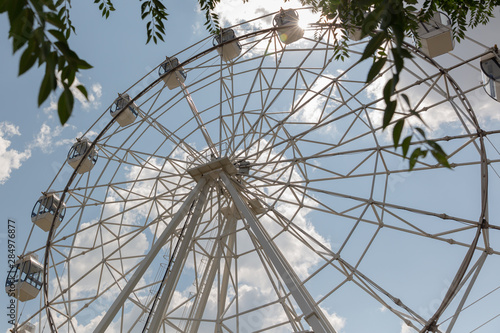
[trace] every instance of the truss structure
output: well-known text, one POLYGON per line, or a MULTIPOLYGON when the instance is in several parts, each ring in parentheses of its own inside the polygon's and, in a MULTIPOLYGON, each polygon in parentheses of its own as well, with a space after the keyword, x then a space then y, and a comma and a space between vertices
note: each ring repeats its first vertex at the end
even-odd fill
MULTIPOLYGON (((55 192, 66 204, 66 219, 51 233, 48 245, 37 236, 29 237, 28 252, 45 253, 46 285, 39 304, 29 304, 19 322, 32 321, 46 328, 49 312, 52 326, 60 332, 302 332, 371 331, 397 331, 406 326, 418 332, 491 331, 499 324, 498 292, 499 240, 498 208, 488 204, 498 198, 498 132, 493 121, 485 121, 474 111, 489 106, 480 83, 459 78, 478 76, 477 60, 488 50, 477 45, 471 56, 444 55, 434 61, 409 44, 407 48, 415 57, 408 62, 399 84, 398 99, 402 93, 410 97, 412 108, 424 120, 429 137, 437 141, 449 155, 452 171, 439 166, 430 156, 419 161, 410 173, 401 152, 392 146, 391 131, 381 129, 384 106, 382 91, 394 65, 391 59, 373 82, 364 83, 369 63, 356 63, 366 41, 351 42, 346 61, 337 60, 336 44, 341 28, 334 23, 309 26, 301 40, 285 46, 273 28, 255 31, 250 23, 233 27, 243 50, 237 58, 224 63, 209 38, 175 55, 188 75, 178 88, 169 90, 154 70, 126 91, 140 110, 134 123, 121 127, 112 121, 107 110, 88 131, 101 133, 92 141, 100 156, 91 172, 73 175, 66 188, 55 192)), ((413 117, 401 98, 394 122, 404 117, 410 126, 425 126, 413 117)), ((49 188, 66 175, 64 166, 49 188)), ((424 138, 413 138, 412 149, 423 143, 424 138)), ((32 235, 44 234, 35 228, 32 235)))

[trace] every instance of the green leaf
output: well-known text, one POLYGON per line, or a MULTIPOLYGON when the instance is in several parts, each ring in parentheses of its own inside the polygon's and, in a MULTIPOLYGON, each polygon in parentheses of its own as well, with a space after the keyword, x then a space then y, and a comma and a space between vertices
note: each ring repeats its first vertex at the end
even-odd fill
POLYGON ((393 138, 394 148, 397 148, 399 144, 399 142, 404 125, 404 119, 401 119, 397 121, 393 129, 393 138))
POLYGON ((48 97, 51 91, 55 89, 56 84, 54 83, 56 82, 55 73, 52 71, 46 71, 46 73, 41 83, 38 98, 38 106, 40 106, 48 97))
POLYGON ((426 137, 426 135, 423 129, 418 127, 414 129, 425 139, 426 137))
POLYGON ((424 157, 425 158, 427 154, 427 151, 420 148, 416 148, 412 153, 409 160, 409 169, 412 170, 416 164, 416 163, 420 157, 424 157))
POLYGON ((156 35, 158 38, 159 39, 163 42, 164 42, 164 39, 161 33, 160 32, 156 32, 156 35))
POLYGON ((67 121, 71 115, 74 103, 74 98, 72 93, 68 86, 65 86, 65 87, 58 101, 58 113, 61 124, 62 125, 64 125, 67 121))
POLYGON ((379 74, 385 64, 387 60, 387 58, 379 58, 378 60, 373 63, 370 69, 367 77, 366 82, 371 82, 375 77, 375 76, 379 74))
POLYGON ((384 41, 386 37, 384 32, 382 31, 375 34, 368 43, 365 48, 362 56, 360 60, 361 61, 370 57, 371 57, 382 44, 384 41))
POLYGON ((386 108, 384 112, 383 123, 383 128, 385 129, 390 123, 395 112, 396 106, 397 106, 397 102, 395 101, 390 101, 390 102, 386 104, 386 108))
POLYGON ((448 161, 446 154, 441 153, 441 152, 433 150, 431 150, 431 152, 434 158, 443 166, 447 168, 451 168, 451 166, 448 161))
POLYGON ((61 80, 67 84, 69 86, 71 86, 73 83, 75 79, 76 73, 74 69, 70 67, 66 66, 67 67, 64 67, 61 73, 61 80))
POLYGON ((405 58, 413 58, 413 56, 407 49, 403 48, 402 47, 399 51, 401 55, 405 58))
POLYGON ((62 41, 66 41, 66 38, 63 32, 59 30, 51 29, 47 31, 54 36, 57 40, 62 41))
POLYGON ((28 47, 23 53, 20 59, 19 67, 19 71, 18 75, 21 75, 30 69, 35 63, 38 58, 38 54, 34 53, 31 47, 28 47))
POLYGON ((384 85, 383 93, 384 101, 385 99, 387 106, 391 100, 392 95, 394 90, 393 85, 394 87, 394 78, 392 78, 387 81, 385 87, 384 85))
POLYGON ((411 109, 411 106, 409 98, 406 94, 401 94, 401 96, 405 101, 406 102, 409 109, 411 109))
MULTIPOLYGON (((64 6, 62 6, 59 11, 57 15, 60 18, 62 18, 66 10, 66 7, 64 6)), ((59 6, 59 4, 56 4, 56 6, 59 6)))
POLYGON ((404 60, 400 53, 396 48, 392 48, 393 58, 396 69, 397 72, 400 73, 404 66, 404 60))
POLYGON ((34 13, 30 8, 25 8, 22 13, 22 16, 16 21, 11 23, 11 28, 9 32, 10 37, 12 38, 13 52, 14 53, 24 46, 28 41, 31 44, 35 44, 33 37, 34 13))
POLYGON ((362 26, 362 35, 363 37, 370 33, 371 31, 375 30, 378 25, 380 21, 381 15, 383 15, 384 11, 379 9, 375 9, 375 10, 369 12, 369 14, 363 19, 362 26))
MULTIPOLYGON (((67 42, 65 38, 63 41, 59 41, 54 43, 55 46, 68 58, 70 58, 74 57, 74 55, 69 47, 68 43, 67 42)), ((69 59, 68 60, 69 63, 69 59)))
POLYGON ((85 87, 86 86, 80 85, 76 86, 76 87, 85 97, 86 98, 88 99, 88 93, 85 87))
POLYGON ((406 158, 408 153, 411 142, 412 136, 411 134, 410 136, 408 136, 403 140, 401 145, 403 154, 403 157, 406 158))
MULTIPOLYGON (((10 1, 8 10, 8 14, 9 20, 10 22, 14 22, 18 19, 21 14, 23 10, 27 5, 27 1, 25 0, 17 0, 15 1, 10 1)), ((0 2, 0 7, 3 8, 4 6, 3 2, 4 1, 0 2)), ((5 6, 8 6, 6 3, 5 6)))
POLYGON ((66 24, 60 19, 56 13, 51 12, 47 12, 45 16, 46 21, 53 25, 61 30, 66 30, 66 24))
POLYGON ((80 69, 85 70, 93 68, 94 67, 85 61, 85 60, 78 58, 76 61, 77 65, 77 68, 80 69))

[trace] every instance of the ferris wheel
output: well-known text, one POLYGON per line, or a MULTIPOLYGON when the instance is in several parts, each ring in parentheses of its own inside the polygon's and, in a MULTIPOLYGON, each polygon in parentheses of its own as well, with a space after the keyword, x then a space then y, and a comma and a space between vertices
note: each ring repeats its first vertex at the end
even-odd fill
MULTIPOLYGON (((423 25, 422 48, 405 45, 414 57, 408 61, 397 90, 411 97, 412 107, 427 126, 428 136, 440 144, 448 154, 452 170, 444 169, 429 156, 419 161, 411 172, 400 151, 393 148, 390 132, 382 129, 384 105, 382 90, 395 64, 390 60, 373 82, 364 83, 369 63, 356 63, 367 42, 352 27, 348 44, 349 57, 341 61, 337 49, 339 36, 347 32, 339 22, 316 23, 301 29, 296 10, 282 10, 254 21, 274 24, 259 30, 247 23, 234 26, 179 53, 169 55, 158 67, 121 94, 70 150, 66 164, 35 205, 32 215, 33 224, 25 251, 8 275, 6 289, 15 293, 18 303, 18 331, 99 332, 388 332, 493 332, 499 325, 500 210, 490 203, 499 196, 499 133, 493 121, 483 123, 474 108, 476 100, 494 103, 500 89, 500 65, 497 50, 477 47, 473 56, 455 56, 450 30, 441 19, 423 25), (65 188, 53 188, 68 169, 74 171, 65 188), (486 81, 459 80, 462 75, 476 76, 482 67, 486 81)), ((406 118, 410 126, 420 126, 401 101, 395 119, 406 118)))

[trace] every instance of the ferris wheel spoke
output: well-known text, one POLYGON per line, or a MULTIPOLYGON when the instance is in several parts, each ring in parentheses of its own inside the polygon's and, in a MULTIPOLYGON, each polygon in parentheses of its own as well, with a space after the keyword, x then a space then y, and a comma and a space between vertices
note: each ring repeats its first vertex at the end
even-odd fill
MULTIPOLYGON (((329 191, 320 190, 316 188, 291 185, 282 182, 281 185, 292 189, 297 188, 300 192, 302 199, 290 200, 276 199, 276 194, 271 193, 267 198, 280 203, 284 203, 293 204, 294 202, 302 202, 306 199, 316 204, 305 205, 302 203, 300 205, 312 211, 325 212, 334 216, 342 216, 354 221, 358 220, 367 223, 395 230, 425 237, 429 237, 438 241, 450 243, 465 246, 470 244, 443 237, 448 235, 462 232, 468 230, 473 230, 477 228, 478 222, 464 219, 443 214, 423 211, 408 207, 404 207, 384 202, 377 202, 367 198, 358 198, 343 195, 329 191), (455 221, 459 223, 456 227, 451 226, 447 229, 440 232, 427 232, 416 226, 411 221, 399 216, 398 211, 407 211, 415 214, 437 218, 438 220, 455 221), (330 206, 326 206, 311 194, 306 194, 311 192, 321 193, 336 197, 343 197, 350 200, 354 200, 352 208, 343 211, 334 211, 330 206), (348 213, 358 207, 362 207, 374 209, 375 206, 380 210, 380 214, 388 214, 394 219, 394 223, 387 223, 381 224, 380 220, 368 220, 358 215, 352 215, 348 213)), ((280 189, 280 182, 275 181, 271 182, 280 189)))
MULTIPOLYGON (((278 300, 275 302, 279 302, 283 309, 289 321, 295 329, 303 329, 298 316, 294 310, 294 306, 291 299, 290 294, 285 288, 284 284, 280 281, 280 277, 269 258, 265 254, 265 253, 254 234, 250 234, 251 239, 253 243, 261 263, 265 270, 269 280, 278 300), (281 301, 282 298, 286 299, 287 303, 281 301)), ((270 305, 274 305, 274 302, 267 304, 270 305)))
MULTIPOLYGON (((320 252, 309 245, 310 249, 315 251, 324 260, 326 265, 331 265, 336 260, 349 269, 343 273, 347 279, 337 287, 340 287, 348 281, 353 281, 365 290, 369 294, 385 306, 390 308, 385 301, 383 301, 371 287, 367 285, 367 280, 372 286, 376 286, 385 296, 389 296, 392 300, 397 300, 397 298, 393 296, 360 273, 358 269, 350 265, 344 260, 340 258, 338 254, 330 252, 330 250, 313 238, 306 232, 295 224, 293 223, 293 219, 288 219, 277 212, 277 217, 281 220, 286 221, 285 224, 288 231, 296 231, 291 234, 300 239, 304 245, 310 244, 304 237, 309 238, 311 243, 314 243, 318 246, 322 247, 325 253, 320 252), (357 282, 351 278, 360 275, 360 281, 357 282)), ((319 302, 320 303, 328 297, 329 297, 331 293, 335 292, 336 288, 334 288, 331 292, 324 296, 319 302)), ((304 283, 312 277, 321 270, 321 266, 317 271, 311 273, 310 276, 304 283)), ((405 306, 399 300, 398 306, 405 306)), ((280 235, 278 234, 272 237, 274 239, 280 235)), ((343 271, 340 267, 336 267, 339 271, 343 271)), ((365 253, 369 247, 369 244, 365 250, 365 253)), ((375 238, 376 234, 372 237, 375 238)))
MULTIPOLYGON (((346 41, 350 56, 340 61, 339 38, 344 32, 342 22, 320 23, 303 30, 304 36, 298 41, 291 30, 279 25, 282 15, 296 17, 288 9, 274 15, 274 28, 254 32, 251 24, 239 25, 175 54, 179 66, 157 78, 158 66, 118 98, 143 86, 147 87, 129 100, 134 119, 116 118, 109 124, 109 115, 118 117, 119 99, 84 134, 100 138, 94 145, 100 157, 92 170, 77 175, 67 189, 49 192, 62 198, 67 212, 54 229, 50 247, 36 237, 38 228, 34 213, 32 235, 26 248, 33 252, 49 251, 47 288, 51 292, 25 318, 45 323, 44 306, 53 314, 59 332, 115 330, 132 332, 152 328, 151 331, 296 332, 311 328, 315 331, 343 331, 347 322, 352 330, 400 327, 403 323, 418 331, 426 327, 433 317, 439 318, 439 331, 482 326, 486 322, 473 314, 484 312, 484 317, 494 318, 486 296, 492 290, 490 276, 495 276, 500 251, 494 249, 500 227, 494 222, 498 210, 490 203, 495 196, 498 178, 499 149, 496 148, 497 132, 478 118, 467 98, 478 92, 478 84, 457 84, 455 75, 464 67, 472 68, 468 60, 435 61, 411 45, 404 45, 413 56, 405 65, 395 96, 399 104, 387 129, 382 129, 385 106, 382 90, 391 76, 396 62, 390 56, 391 43, 383 46, 388 50, 388 62, 373 81, 367 83, 362 75, 370 65, 357 61, 369 39, 346 41), (420 159, 410 170, 402 151, 394 149, 390 136, 392 126, 402 119, 410 127, 427 126, 427 137, 442 145, 454 170, 448 173, 428 157, 420 159), (426 313, 440 282, 459 277, 457 295, 446 301, 447 309, 435 315, 426 313), (464 248, 474 255, 463 277, 456 273, 455 262, 464 262, 464 248), (412 118, 402 94, 409 96, 414 111, 426 124, 412 118), (213 40, 219 46, 201 52, 199 48, 213 40), (169 75, 185 74, 179 82, 169 81, 169 75), (380 316, 371 316, 382 307, 389 310, 380 316), (481 237, 470 243, 482 224, 481 237), (498 174, 488 179, 488 169, 498 174), (190 207, 197 205, 195 218, 190 207), (202 199, 198 196, 207 182, 202 199)), ((64 184, 66 171, 63 163, 50 188, 64 184)), ((414 136, 410 148, 426 144, 426 139, 414 136)))

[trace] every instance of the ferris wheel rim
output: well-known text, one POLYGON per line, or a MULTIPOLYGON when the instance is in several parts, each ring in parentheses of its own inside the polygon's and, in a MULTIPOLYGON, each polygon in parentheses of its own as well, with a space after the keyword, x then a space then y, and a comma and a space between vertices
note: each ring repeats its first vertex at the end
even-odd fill
MULTIPOLYGON (((102 131, 92 142, 93 146, 97 144, 99 140, 111 127, 117 120, 113 117, 102 131)), ((160 77, 154 82, 149 86, 143 90, 140 94, 137 95, 128 103, 132 103, 138 99, 159 83, 162 78, 160 77)), ((76 169, 64 190, 65 194, 67 189, 68 190, 77 175, 76 169)), ((179 66, 185 66, 190 63, 195 61, 199 57, 197 56, 193 57, 193 58, 179 64, 179 66)), ((51 245, 51 239, 52 228, 49 234, 49 239, 47 243, 49 250, 51 245)), ((214 51, 217 48, 215 47, 208 51, 204 51, 204 55, 214 51)), ((47 303, 45 308, 49 310, 51 306, 47 303)), ((266 30, 266 32, 270 31, 275 30, 275 28, 271 28, 266 30)), ((47 263, 48 268, 48 253, 45 256, 47 263)), ((61 198, 61 202, 65 201, 64 200, 64 194, 61 198)), ((483 158, 485 159, 480 163, 484 164, 487 158, 483 158)), ((48 283, 44 283, 44 289, 47 284, 48 287, 48 283)), ((47 302, 49 301, 49 297, 46 297, 47 302)), ((47 275, 49 270, 47 268, 47 275)), ((248 35, 254 35, 253 33, 248 35)), ((202 58, 202 55, 198 56, 202 58)), ((480 229, 480 226, 477 228, 480 229)), ((249 38, 250 36, 246 37, 249 38)), ((47 293, 48 296, 48 290, 47 293)))

